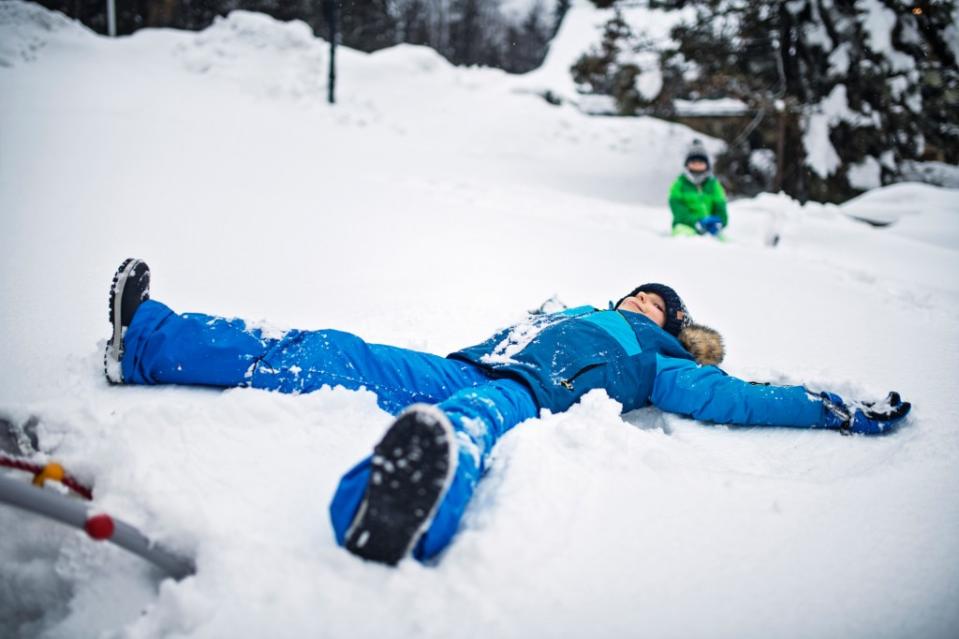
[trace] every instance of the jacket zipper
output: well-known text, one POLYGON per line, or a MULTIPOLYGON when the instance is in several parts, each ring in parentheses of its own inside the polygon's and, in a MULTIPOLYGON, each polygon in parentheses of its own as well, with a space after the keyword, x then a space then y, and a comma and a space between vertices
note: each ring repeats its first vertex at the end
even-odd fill
POLYGON ((605 363, 603 362, 592 364, 582 369, 569 379, 563 380, 559 383, 567 390, 572 391, 574 390, 574 381, 586 373, 595 368, 605 365, 605 363))

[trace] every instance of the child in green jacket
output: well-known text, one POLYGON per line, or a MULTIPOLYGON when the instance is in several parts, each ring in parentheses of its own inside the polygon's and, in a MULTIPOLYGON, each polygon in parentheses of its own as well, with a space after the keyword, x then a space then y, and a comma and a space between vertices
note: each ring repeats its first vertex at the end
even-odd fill
POLYGON ((673 217, 672 228, 672 236, 687 236, 709 234, 722 238, 721 231, 728 223, 725 190, 711 172, 709 156, 701 141, 696 139, 689 148, 685 161, 685 170, 672 185, 669 197, 669 202, 673 217))

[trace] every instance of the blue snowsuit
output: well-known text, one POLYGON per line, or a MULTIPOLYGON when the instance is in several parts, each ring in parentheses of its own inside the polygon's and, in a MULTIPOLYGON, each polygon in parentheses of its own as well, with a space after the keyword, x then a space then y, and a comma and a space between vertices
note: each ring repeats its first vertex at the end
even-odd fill
MULTIPOLYGON (((126 384, 193 384, 223 387, 245 386, 290 393, 310 392, 328 384, 374 391, 380 407, 394 414, 416 401, 435 404, 448 416, 457 434, 458 461, 454 478, 430 525, 412 552, 419 559, 427 559, 440 553, 451 540, 497 440, 512 427, 539 414, 540 409, 564 412, 590 390, 602 388, 627 411, 651 404, 664 410, 722 424, 816 427, 825 426, 824 405, 803 388, 755 385, 728 375, 715 366, 699 366, 677 340, 645 316, 629 312, 581 307, 541 316, 505 330, 482 343, 444 357, 390 346, 369 344, 352 334, 333 330, 306 331, 292 330, 273 337, 241 320, 198 314, 177 314, 159 302, 147 300, 138 309, 125 334, 122 373, 126 384)), ((343 476, 329 509, 337 542, 343 546, 347 530, 363 498, 372 467, 368 456, 343 476)))

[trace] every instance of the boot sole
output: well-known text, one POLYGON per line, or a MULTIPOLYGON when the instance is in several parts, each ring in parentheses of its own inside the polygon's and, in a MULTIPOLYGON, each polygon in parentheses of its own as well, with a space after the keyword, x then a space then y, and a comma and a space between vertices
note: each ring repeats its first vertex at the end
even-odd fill
POLYGON ((123 289, 130 276, 140 261, 134 258, 127 258, 118 268, 112 280, 109 298, 109 314, 108 318, 113 328, 113 333, 107 344, 104 355, 104 373, 107 380, 110 384, 121 384, 123 380, 120 365, 123 355, 123 329, 121 317, 123 289))
POLYGON ((364 498, 346 535, 346 547, 352 553, 369 560, 395 565, 411 551, 429 526, 452 481, 456 469, 455 434, 447 416, 434 406, 421 404, 406 409, 397 419, 374 449, 371 475, 364 498))

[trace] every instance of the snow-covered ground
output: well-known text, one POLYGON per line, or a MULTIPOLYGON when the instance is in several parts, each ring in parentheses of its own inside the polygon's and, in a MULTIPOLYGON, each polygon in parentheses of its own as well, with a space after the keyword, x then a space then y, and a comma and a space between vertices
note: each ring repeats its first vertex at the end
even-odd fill
POLYGON ((732 203, 728 243, 669 239, 665 194, 693 131, 650 119, 591 118, 520 91, 532 81, 489 70, 452 68, 430 50, 405 45, 370 55, 339 50, 339 104, 325 105, 326 47, 302 25, 239 12, 199 34, 156 29, 109 41, 29 4, 1 2, 0 27, 0 413, 17 421, 39 415, 41 449, 95 487, 94 507, 126 519, 167 545, 196 558, 198 574, 175 583, 136 558, 63 527, 0 506, 0 635, 18 637, 537 637, 951 637, 959 626, 959 417, 954 393, 959 385, 959 191, 912 184, 874 191, 847 205, 850 213, 897 221, 880 230, 852 220, 841 209, 769 195, 732 203), (298 397, 236 389, 108 387, 101 373, 108 283, 118 262, 134 254, 153 266, 153 296, 177 308, 244 317, 279 326, 346 328, 372 340, 441 353, 479 341, 555 293, 568 304, 602 304, 644 281, 668 281, 683 295, 696 319, 722 331, 728 345, 726 371, 751 379, 807 384, 857 397, 898 389, 916 408, 899 433, 874 439, 818 431, 715 427, 645 409, 620 417, 618 404, 596 392, 568 412, 523 424, 504 438, 455 542, 435 566, 407 561, 395 569, 365 564, 334 545, 326 509, 338 476, 371 448, 390 420, 369 393, 332 389, 298 397), (783 240, 773 249, 764 240, 777 229, 783 240))

